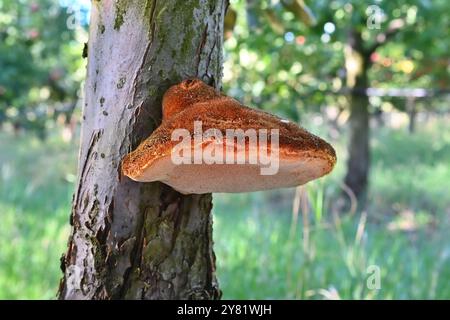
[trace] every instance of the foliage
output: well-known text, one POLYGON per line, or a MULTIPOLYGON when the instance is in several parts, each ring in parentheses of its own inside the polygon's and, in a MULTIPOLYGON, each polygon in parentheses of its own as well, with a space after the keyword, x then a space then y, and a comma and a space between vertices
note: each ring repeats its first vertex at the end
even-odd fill
MULTIPOLYGON (((350 31, 361 33, 365 51, 369 52, 371 66, 369 75, 373 87, 420 87, 440 89, 448 89, 450 81, 448 56, 449 42, 441 40, 449 37, 449 20, 446 14, 450 9, 449 1, 442 0, 430 2, 425 0, 407 1, 376 1, 375 3, 381 10, 379 27, 372 28, 370 21, 371 14, 367 1, 356 0, 312 1, 308 2, 317 19, 315 26, 308 26, 284 6, 282 1, 262 1, 250 6, 243 0, 231 1, 231 6, 237 13, 237 19, 233 34, 225 43, 226 52, 224 82, 227 91, 245 102, 297 120, 303 111, 307 109, 329 104, 340 105, 339 101, 335 94, 346 87, 345 52, 350 31), (392 28, 400 24, 404 24, 389 37, 392 28), (383 35, 389 36, 384 42, 383 35)), ((374 108, 382 108, 382 99, 373 99, 374 108)), ((404 109, 404 103, 396 103, 395 108, 404 109)))
POLYGON ((48 0, 34 1, 18 1, 8 0, 0 2, 0 124, 7 122, 16 128, 37 129, 41 131, 48 125, 47 120, 53 119, 60 110, 72 109, 77 100, 77 94, 84 75, 81 54, 83 45, 79 36, 83 34, 83 29, 68 28, 73 15, 67 8, 59 6, 58 2, 48 0))

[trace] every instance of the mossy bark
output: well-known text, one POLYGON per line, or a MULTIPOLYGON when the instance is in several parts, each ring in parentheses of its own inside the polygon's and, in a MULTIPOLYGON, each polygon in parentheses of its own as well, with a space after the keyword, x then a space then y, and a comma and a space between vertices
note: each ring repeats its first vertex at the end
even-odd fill
POLYGON ((215 299, 221 296, 215 274, 215 261, 212 239, 211 195, 182 195, 160 183, 137 183, 121 175, 120 161, 159 125, 161 118, 161 97, 169 86, 190 77, 199 77, 219 89, 221 77, 223 21, 227 0, 184 0, 144 1, 138 0, 122 1, 102 0, 92 2, 92 8, 89 37, 87 78, 86 82, 78 176, 70 221, 72 226, 67 252, 62 258, 61 265, 64 273, 58 295, 60 299, 215 299))

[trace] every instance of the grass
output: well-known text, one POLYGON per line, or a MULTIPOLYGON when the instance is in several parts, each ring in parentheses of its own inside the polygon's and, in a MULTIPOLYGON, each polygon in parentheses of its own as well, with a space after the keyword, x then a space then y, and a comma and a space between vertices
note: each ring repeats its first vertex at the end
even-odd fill
POLYGON ((73 179, 70 179, 75 169, 73 159, 76 153, 71 146, 63 144, 59 141, 50 141, 44 145, 38 139, 26 137, 18 138, 3 134, 0 137, 0 219, 0 298, 54 298, 60 274, 58 261, 64 251, 69 230, 68 217, 73 179))
POLYGON ((423 229, 412 234, 400 231, 393 232, 387 231, 384 225, 365 223, 363 216, 337 218, 329 223, 316 223, 314 218, 310 217, 311 223, 307 251, 303 249, 303 229, 299 229, 295 236, 290 235, 290 219, 285 216, 278 216, 269 210, 261 210, 250 215, 246 215, 238 210, 230 212, 228 205, 220 202, 216 209, 215 231, 218 260, 218 272, 225 298, 243 298, 260 299, 270 298, 307 299, 339 298, 348 299, 405 299, 450 298, 450 286, 447 280, 450 275, 449 261, 450 251, 449 241, 444 232, 430 235, 423 229), (367 284, 374 272, 370 266, 379 268, 381 275, 380 290, 368 290, 367 284))
MULTIPOLYGON (((437 121, 422 126, 417 134, 409 135, 402 129, 394 130, 387 128, 377 130, 373 137, 371 188, 368 211, 349 214, 336 212, 331 205, 340 189, 339 182, 344 171, 343 142, 336 141, 340 161, 333 175, 298 189, 235 195, 225 194, 214 194, 214 231, 219 279, 225 298, 250 299, 284 298, 293 299, 407 299, 450 299, 450 240, 448 236, 450 209, 449 187, 450 175, 450 134, 447 121, 437 121), (380 271, 380 289, 369 289, 370 284, 377 286, 376 275, 380 271), (292 210, 293 199, 298 199, 299 210, 292 210)), ((14 137, 6 132, 0 134, 0 299, 54 299, 60 275, 59 259, 65 249, 69 227, 68 221, 71 197, 76 171, 76 145, 63 143, 56 131, 45 143, 30 136, 14 137)))

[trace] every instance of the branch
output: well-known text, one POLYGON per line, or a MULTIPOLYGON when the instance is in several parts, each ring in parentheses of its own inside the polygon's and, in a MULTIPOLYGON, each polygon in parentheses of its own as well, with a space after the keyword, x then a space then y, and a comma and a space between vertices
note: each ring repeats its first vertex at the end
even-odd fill
POLYGON ((284 28, 283 23, 279 20, 274 11, 268 8, 266 9, 264 9, 263 12, 267 19, 270 26, 275 33, 279 34, 283 34, 284 32, 284 28))
POLYGON ((308 26, 312 26, 316 25, 317 21, 310 8, 305 4, 303 0, 281 0, 281 3, 285 9, 289 11, 294 14, 295 17, 304 23, 308 26))
POLYGON ((386 43, 396 35, 405 25, 405 21, 402 19, 398 18, 391 21, 389 24, 387 31, 379 34, 376 37, 375 43, 366 51, 368 55, 370 55, 375 52, 378 48, 386 43))

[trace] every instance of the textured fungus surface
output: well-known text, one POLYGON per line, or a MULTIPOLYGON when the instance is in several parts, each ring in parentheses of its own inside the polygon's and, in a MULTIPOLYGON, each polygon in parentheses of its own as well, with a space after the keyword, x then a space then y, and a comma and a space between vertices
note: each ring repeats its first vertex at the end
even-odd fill
MULTIPOLYGON (((264 112, 243 106, 238 101, 220 94, 199 80, 188 80, 171 87, 165 94, 163 100, 163 122, 139 147, 123 159, 122 168, 124 174, 137 181, 161 181, 184 193, 229 192, 238 192, 262 190, 299 185, 327 174, 332 170, 336 161, 335 151, 328 143, 293 123, 264 112), (177 129, 187 129, 194 136, 194 121, 202 121, 202 131, 210 129, 220 130, 225 138, 227 128, 247 130, 279 129, 279 144, 278 149, 280 170, 273 176, 260 174, 259 170, 260 166, 248 163, 242 164, 190 164, 174 165, 171 161, 171 152, 178 141, 171 141, 171 133, 177 129)), ((259 151, 249 145, 250 139, 245 139, 246 153, 259 151)), ((206 147, 213 140, 203 140, 202 148, 206 147)), ((269 140, 267 146, 269 154, 273 151, 269 140)), ((223 145, 225 151, 227 141, 224 137, 223 145)))

